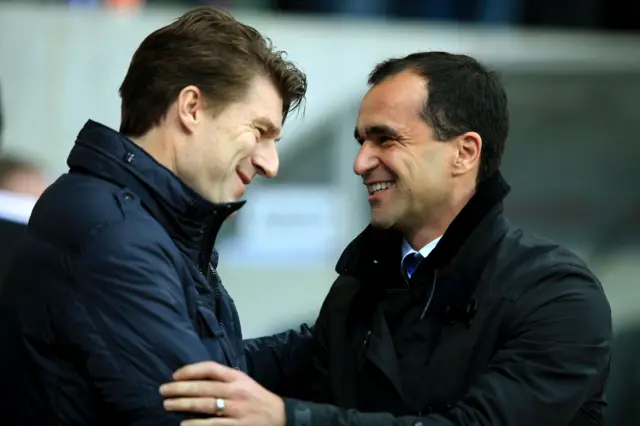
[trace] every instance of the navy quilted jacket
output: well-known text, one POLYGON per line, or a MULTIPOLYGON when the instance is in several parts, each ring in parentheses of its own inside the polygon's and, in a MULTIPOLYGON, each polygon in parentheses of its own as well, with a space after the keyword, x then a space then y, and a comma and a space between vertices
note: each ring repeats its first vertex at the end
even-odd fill
POLYGON ((183 417, 163 411, 158 385, 171 380, 172 372, 186 364, 212 359, 247 372, 252 365, 265 384, 275 388, 281 376, 307 358, 305 337, 292 332, 250 343, 246 355, 237 310, 216 273, 217 254, 213 247, 222 222, 243 203, 213 204, 203 199, 126 137, 90 120, 80 133, 68 160, 69 172, 58 179, 39 200, 30 218, 28 243, 19 250, 0 297, 0 387, 4 424, 51 425, 177 425, 183 417))

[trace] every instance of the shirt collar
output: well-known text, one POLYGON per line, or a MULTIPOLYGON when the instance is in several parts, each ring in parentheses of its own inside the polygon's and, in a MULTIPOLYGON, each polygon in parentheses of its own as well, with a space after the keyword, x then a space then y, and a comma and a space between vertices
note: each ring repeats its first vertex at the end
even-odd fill
MULTIPOLYGON (((436 246, 442 237, 442 235, 429 243, 423 247, 418 251, 422 256, 423 258, 427 258, 428 256, 436 246)), ((411 254, 416 253, 416 249, 415 251, 404 237, 403 239, 401 248, 402 252, 401 263, 407 255, 411 254)))

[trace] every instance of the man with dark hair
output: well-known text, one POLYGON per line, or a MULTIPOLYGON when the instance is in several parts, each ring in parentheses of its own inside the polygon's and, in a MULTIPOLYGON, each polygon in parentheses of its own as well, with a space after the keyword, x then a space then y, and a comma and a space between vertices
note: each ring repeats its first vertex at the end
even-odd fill
POLYGON ((201 363, 178 370, 173 381, 161 387, 168 410, 212 413, 212 398, 224 399, 226 408, 206 425, 250 424, 254 426, 351 425, 390 426, 592 426, 603 424, 603 392, 608 375, 612 336, 610 307, 599 282, 582 261, 566 249, 513 227, 503 215, 503 200, 510 189, 498 170, 508 131, 508 114, 506 93, 496 75, 468 56, 429 51, 381 63, 370 76, 371 87, 362 101, 355 132, 360 148, 353 166, 368 190, 372 224, 348 245, 337 264, 338 277, 324 303, 314 329, 313 365, 310 370, 308 400, 280 398, 265 390, 242 373, 214 363, 201 363))
POLYGON ((0 298, 0 382, 3 424, 51 425, 56 424, 109 425, 176 425, 186 416, 165 412, 157 387, 171 379, 172 372, 184 364, 212 360, 260 377, 263 384, 275 387, 296 366, 294 357, 308 345, 297 346, 292 332, 252 342, 245 351, 238 314, 217 273, 216 236, 225 219, 240 208, 245 188, 257 174, 271 179, 278 171, 277 141, 287 114, 298 107, 306 94, 306 77, 256 30, 235 20, 230 14, 212 7, 192 11, 148 36, 136 51, 120 91, 122 99, 122 124, 119 133, 91 120, 82 128, 68 159, 70 170, 49 187, 36 204, 29 222, 30 242, 18 251, 0 298))

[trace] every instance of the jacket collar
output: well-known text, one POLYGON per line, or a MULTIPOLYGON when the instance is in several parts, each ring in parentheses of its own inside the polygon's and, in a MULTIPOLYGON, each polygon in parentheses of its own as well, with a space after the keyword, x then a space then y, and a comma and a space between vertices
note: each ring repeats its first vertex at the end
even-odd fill
MULTIPOLYGON (((508 223, 502 214, 503 208, 503 200, 510 191, 510 187, 498 171, 477 186, 476 193, 453 221, 427 260, 430 265, 441 272, 440 276, 455 272, 472 275, 482 266, 491 249, 507 231, 508 223)), ((338 274, 351 276, 357 279, 378 283, 387 288, 398 281, 400 268, 402 235, 394 230, 379 230, 370 225, 349 244, 339 259, 336 268, 338 274)), ((425 268, 418 268, 415 275, 415 281, 420 282, 419 273, 425 268)))
POLYGON ((67 161, 71 171, 90 174, 111 182, 123 188, 128 188, 141 199, 143 205, 155 219, 161 223, 179 247, 188 254, 205 273, 213 251, 214 257, 213 261, 217 264, 217 254, 214 250, 215 239, 223 222, 243 205, 245 201, 217 204, 209 202, 184 183, 173 173, 160 164, 143 149, 121 134, 90 119, 80 132, 67 161))

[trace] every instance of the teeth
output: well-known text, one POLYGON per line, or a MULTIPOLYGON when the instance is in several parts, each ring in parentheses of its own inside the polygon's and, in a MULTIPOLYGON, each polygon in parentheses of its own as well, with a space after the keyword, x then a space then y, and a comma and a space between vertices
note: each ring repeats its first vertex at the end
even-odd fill
POLYGON ((378 182, 367 186, 369 193, 374 193, 395 186, 393 182, 378 182))

